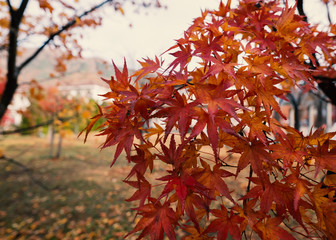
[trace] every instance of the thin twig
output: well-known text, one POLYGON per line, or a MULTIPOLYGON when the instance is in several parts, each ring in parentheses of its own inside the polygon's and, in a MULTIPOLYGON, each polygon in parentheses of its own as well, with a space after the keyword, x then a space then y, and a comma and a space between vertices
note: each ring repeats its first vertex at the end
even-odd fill
MULTIPOLYGON (((249 192, 251 187, 251 178, 253 174, 252 166, 250 164, 249 176, 248 187, 247 185, 246 194, 250 193, 249 192)), ((243 204, 244 207, 248 201, 248 199, 244 199, 243 204)))
MULTIPOLYGON (((290 227, 285 221, 284 222, 285 218, 282 222, 290 231, 298 234, 306 238, 307 239, 311 238, 310 237, 306 235, 295 230, 293 229, 295 228, 290 227)), ((272 209, 271 208, 272 213, 276 216, 278 216, 276 212, 272 209)))
POLYGON ((325 5, 327 10, 327 14, 328 20, 330 25, 332 25, 331 16, 330 15, 330 11, 329 7, 328 2, 325 2, 325 5))
POLYGON ((0 159, 1 160, 6 161, 10 163, 14 164, 22 168, 23 168, 24 172, 26 172, 29 177, 32 181, 34 183, 39 186, 43 189, 47 191, 53 190, 48 187, 49 186, 44 185, 41 181, 37 180, 32 173, 33 171, 33 169, 29 168, 23 164, 11 158, 8 158, 4 156, 3 155, 0 159))

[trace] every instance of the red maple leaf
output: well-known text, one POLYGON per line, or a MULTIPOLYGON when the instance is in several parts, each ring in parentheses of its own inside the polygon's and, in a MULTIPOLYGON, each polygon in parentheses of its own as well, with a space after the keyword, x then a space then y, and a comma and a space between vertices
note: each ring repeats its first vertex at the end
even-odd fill
POLYGON ((175 214, 168 201, 162 204, 157 199, 151 198, 151 202, 142 206, 137 209, 139 215, 143 216, 136 225, 134 229, 125 236, 126 237, 138 231, 142 231, 140 235, 139 235, 137 239, 141 239, 146 236, 150 234, 151 239, 163 239, 165 233, 170 240, 175 240, 176 238, 174 228, 178 223, 175 214))
POLYGON ((151 185, 139 172, 137 175, 138 180, 136 181, 129 181, 125 180, 123 181, 133 187, 139 189, 129 198, 125 200, 127 201, 131 201, 140 200, 139 207, 143 206, 146 199, 149 198, 150 198, 151 189, 151 185))
POLYGON ((243 222, 244 218, 243 218, 236 214, 231 211, 229 215, 227 209, 223 206, 221 204, 221 210, 217 209, 211 210, 211 213, 216 217, 209 225, 203 233, 204 234, 211 232, 216 232, 217 234, 217 239, 227 239, 229 233, 231 237, 236 240, 241 239, 241 232, 239 226, 239 224, 243 222))
POLYGON ((325 140, 322 145, 320 144, 322 143, 318 142, 317 148, 311 148, 310 150, 312 154, 313 159, 315 159, 315 167, 316 165, 315 178, 319 172, 323 169, 326 169, 331 171, 336 172, 336 154, 335 156, 336 150, 336 146, 334 146, 330 151, 329 148, 329 140, 325 140))
POLYGON ((265 221, 261 221, 257 223, 254 227, 259 236, 263 239, 268 240, 295 240, 295 238, 290 234, 278 225, 283 222, 283 218, 277 217, 273 217, 275 218, 268 217, 265 221))

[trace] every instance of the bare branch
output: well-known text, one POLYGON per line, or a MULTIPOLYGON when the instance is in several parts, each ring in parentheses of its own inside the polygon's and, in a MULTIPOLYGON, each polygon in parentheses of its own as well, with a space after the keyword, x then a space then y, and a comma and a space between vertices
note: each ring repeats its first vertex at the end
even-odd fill
POLYGON ((49 37, 36 51, 21 64, 18 68, 18 72, 19 72, 27 65, 44 49, 55 37, 60 35, 60 34, 76 24, 76 19, 81 19, 97 9, 103 6, 108 3, 112 2, 114 0, 107 0, 91 8, 90 10, 86 11, 80 15, 73 18, 73 20, 72 20, 65 25, 63 26, 57 31, 49 36, 49 37))

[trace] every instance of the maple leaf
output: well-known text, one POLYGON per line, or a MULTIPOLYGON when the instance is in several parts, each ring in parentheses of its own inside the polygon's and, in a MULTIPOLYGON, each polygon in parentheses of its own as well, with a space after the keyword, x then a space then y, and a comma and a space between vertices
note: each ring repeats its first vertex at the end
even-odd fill
POLYGON ((221 195, 227 197, 232 203, 236 203, 235 202, 231 195, 228 187, 223 178, 228 177, 235 176, 232 173, 222 169, 220 167, 218 164, 214 165, 213 169, 212 171, 210 167, 205 161, 201 160, 202 165, 204 169, 200 174, 201 175, 198 181, 203 184, 203 185, 209 189, 214 189, 218 191, 221 195))
POLYGON ((206 104, 208 109, 208 113, 213 117, 219 110, 219 109, 225 112, 239 121, 239 119, 237 116, 236 109, 243 109, 249 111, 248 109, 233 100, 233 96, 237 94, 241 90, 227 90, 230 88, 231 84, 226 82, 217 86, 209 84, 205 85, 200 85, 196 90, 195 94, 197 98, 202 104, 206 104))
POLYGON ((126 61, 126 59, 124 59, 124 64, 122 73, 118 68, 113 61, 112 61, 114 68, 116 78, 119 83, 121 83, 124 88, 127 88, 129 86, 130 82, 130 78, 128 76, 128 71, 126 61))
MULTIPOLYGON (((176 46, 177 47, 181 50, 173 53, 169 53, 176 58, 175 59, 168 67, 167 70, 171 68, 171 73, 179 64, 180 66, 180 70, 182 70, 187 64, 190 60, 192 56, 192 52, 190 44, 187 44, 189 43, 183 45, 179 43, 176 46)), ((175 48, 175 46, 173 47, 167 50, 168 51, 173 48, 175 48)))
POLYGON ((157 56, 155 56, 155 60, 152 60, 148 58, 143 58, 144 61, 138 61, 142 67, 142 68, 136 71, 131 77, 136 76, 137 76, 137 80, 138 80, 150 73, 153 73, 157 71, 161 66, 163 62, 160 62, 160 61, 157 56))
POLYGON ((114 68, 115 76, 111 76, 111 79, 109 80, 102 78, 102 80, 108 84, 111 90, 112 91, 108 93, 101 96, 105 96, 107 98, 114 98, 118 96, 119 95, 119 91, 124 91, 129 88, 131 80, 128 75, 128 71, 126 61, 124 58, 124 62, 123 71, 121 72, 112 60, 112 63, 114 68))
POLYGON ((221 60, 221 57, 215 57, 209 56, 211 57, 204 57, 203 59, 207 61, 207 62, 211 62, 211 66, 208 69, 206 73, 203 77, 202 79, 203 81, 208 78, 217 74, 223 71, 224 72, 226 73, 234 79, 236 79, 236 76, 234 68, 237 64, 238 63, 226 63, 221 60))
MULTIPOLYGON (((167 183, 159 198, 160 199, 165 196, 167 195, 175 189, 176 193, 181 205, 181 210, 184 214, 185 204, 188 194, 188 192, 197 192, 206 196, 208 196, 206 193, 207 188, 201 184, 192 176, 186 173, 184 173, 180 176, 178 176, 175 172, 171 172, 171 174, 160 178, 158 178, 158 180, 163 181, 167 181, 167 183)), ((189 203, 188 207, 190 208, 191 206, 189 203)), ((190 209, 187 210, 190 212, 190 209)))
POLYGON ((308 136, 304 137, 305 136, 300 137, 302 138, 302 143, 299 143, 303 145, 307 144, 311 146, 315 146, 319 144, 320 143, 325 142, 327 139, 329 142, 330 147, 331 147, 335 146, 336 142, 335 140, 332 140, 333 138, 336 134, 336 132, 323 133, 325 132, 325 129, 322 127, 320 127, 313 132, 311 128, 311 130, 308 136))
POLYGON ((142 173, 137 173, 137 175, 138 181, 129 181, 125 180, 123 181, 133 187, 139 189, 129 198, 125 200, 128 201, 133 201, 138 200, 140 201, 139 205, 140 207, 144 205, 145 200, 148 198, 150 198, 151 188, 151 184, 140 174, 142 173))
POLYGON ((98 105, 97 105, 99 112, 98 114, 93 117, 92 116, 90 123, 86 126, 87 127, 83 129, 78 136, 78 137, 85 131, 86 131, 85 138, 84 137, 84 142, 86 142, 89 132, 93 129, 92 128, 98 120, 102 117, 103 117, 103 113, 101 107, 98 105))
POLYGON ((316 185, 313 190, 311 194, 308 195, 314 205, 318 221, 318 224, 314 224, 313 226, 317 228, 319 230, 323 230, 330 240, 336 237, 335 224, 336 226, 336 204, 333 200, 326 197, 330 191, 331 190, 326 188, 322 188, 322 183, 316 185))
POLYGON ((149 148, 153 147, 152 146, 151 144, 147 144, 145 145, 135 146, 136 154, 137 155, 128 156, 127 158, 129 162, 131 162, 135 163, 135 164, 129 174, 126 178, 126 179, 130 179, 134 174, 144 175, 147 169, 149 168, 151 172, 153 171, 155 155, 150 152, 149 148))
POLYGON ((52 13, 54 9, 51 5, 48 0, 38 0, 40 8, 41 8, 45 11, 47 11, 47 10, 51 13, 52 13))
POLYGON ((231 1, 232 0, 228 0, 226 5, 224 5, 223 1, 221 1, 219 6, 217 11, 216 9, 214 12, 214 14, 218 16, 223 16, 224 18, 229 11, 230 11, 231 1))
POLYGON ((269 217, 265 222, 258 222, 255 226, 256 231, 261 238, 267 240, 284 240, 282 239, 291 240, 295 240, 295 238, 282 228, 278 226, 283 220, 284 219, 279 217, 275 217, 273 218, 269 217))
POLYGON ((268 144, 267 139, 267 137, 265 133, 269 132, 270 130, 269 126, 266 125, 267 121, 267 116, 266 111, 258 111, 256 108, 256 111, 250 113, 246 111, 237 115, 240 117, 240 121, 239 125, 242 130, 245 123, 248 127, 248 135, 249 139, 252 139, 257 138, 263 143, 266 145, 268 144))
MULTIPOLYGON (((255 80, 251 79, 245 83, 243 84, 248 87, 248 89, 254 92, 254 94, 252 93, 256 98, 256 107, 260 107, 261 105, 262 104, 267 114, 268 118, 271 118, 272 108, 278 113, 285 119, 286 119, 279 106, 279 104, 276 100, 275 97, 284 98, 285 91, 274 86, 277 84, 283 81, 283 80, 275 78, 271 76, 267 76, 259 80, 257 77, 255 80)), ((251 94, 250 91, 247 95, 251 94)))
POLYGON ((176 122, 179 124, 177 126, 182 138, 184 138, 190 125, 192 120, 193 108, 197 106, 199 102, 195 101, 188 103, 185 95, 181 95, 178 91, 174 91, 175 98, 171 99, 166 99, 162 101, 164 103, 168 105, 168 107, 162 109, 153 115, 153 117, 160 117, 165 116, 167 117, 166 124, 165 132, 165 136, 164 140, 166 140, 173 127, 174 127, 176 122))
MULTIPOLYGON (((201 58, 206 58, 208 59, 211 55, 212 52, 224 52, 224 50, 218 42, 220 41, 223 35, 218 36, 214 37, 211 35, 213 35, 211 31, 210 33, 210 36, 201 36, 199 40, 191 41, 191 43, 195 44, 195 49, 196 49, 193 53, 193 55, 197 56, 199 53, 201 58)), ((207 63, 208 62, 204 63, 207 64, 207 63)))
POLYGON ((295 161, 301 164, 302 165, 304 165, 303 158, 304 156, 308 155, 308 151, 303 151, 300 146, 296 143, 296 140, 293 135, 287 135, 286 139, 282 137, 278 138, 281 144, 275 144, 270 146, 269 148, 272 152, 271 155, 276 159, 283 159, 284 169, 286 170, 289 168, 291 168, 295 161))
POLYGON ((296 210, 297 210, 299 206, 299 201, 301 197, 309 191, 308 187, 312 186, 311 185, 311 183, 306 180, 299 178, 299 173, 297 169, 297 172, 292 174, 288 176, 284 179, 282 180, 285 181, 288 185, 292 185, 295 184, 293 198, 294 196, 293 202, 295 211, 296 210))
POLYGON ((263 143, 255 139, 250 142, 246 142, 240 141, 240 145, 236 144, 231 151, 232 152, 239 153, 242 155, 239 159, 237 170, 236 174, 238 175, 239 172, 248 166, 249 162, 251 164, 253 172, 255 172, 258 176, 263 177, 263 163, 267 163, 271 165, 275 164, 274 163, 272 158, 269 152, 266 151, 265 146, 263 143))
POLYGON ((163 154, 157 154, 157 157, 163 162, 167 164, 171 164, 176 168, 178 168, 180 165, 185 159, 182 155, 183 148, 185 143, 180 144, 176 149, 176 143, 174 134, 173 136, 172 134, 169 146, 169 148, 166 146, 161 142, 160 141, 162 152, 163 150, 163 154))
MULTIPOLYGON (((202 228, 199 223, 200 219, 201 219, 206 215, 208 219, 210 210, 208 205, 205 200, 204 201, 202 197, 195 193, 189 193, 186 198, 185 201, 184 205, 186 214, 188 215, 190 219, 194 224, 194 225, 197 230, 199 237, 201 237, 202 229, 202 228), (197 211, 195 210, 197 207, 197 211)), ((181 205, 181 211, 183 214, 182 204, 179 204, 178 207, 181 205)))
POLYGON ((146 129, 147 134, 146 132, 145 138, 149 138, 154 135, 157 134, 157 136, 155 142, 155 146, 160 140, 160 135, 164 133, 164 129, 158 124, 154 122, 155 129, 154 127, 146 129))
POLYGON ((336 154, 335 156, 336 150, 336 146, 329 150, 329 140, 325 140, 322 145, 320 144, 322 143, 318 142, 317 148, 311 148, 310 151, 314 160, 315 160, 315 168, 316 166, 315 174, 315 178, 321 169, 326 169, 331 171, 336 172, 336 154))
POLYGON ((203 233, 204 234, 211 232, 217 232, 217 239, 227 239, 229 233, 231 237, 236 240, 241 239, 241 232, 238 225, 244 220, 243 218, 235 214, 231 211, 229 216, 229 214, 226 208, 222 205, 221 206, 221 210, 217 209, 211 210, 211 213, 216 217, 209 225, 203 233))
POLYGON ((290 7, 289 8, 288 3, 287 1, 285 7, 283 10, 275 25, 275 26, 277 30, 276 32, 289 42, 293 39, 291 37, 298 29, 303 28, 308 24, 303 21, 303 17, 295 14, 296 6, 290 7))
POLYGON ((98 135, 106 135, 106 139, 104 144, 103 144, 101 148, 106 148, 117 144, 117 146, 111 166, 115 163, 117 159, 120 155, 123 149, 124 149, 128 157, 130 157, 130 154, 134 139, 134 135, 135 136, 139 139, 143 139, 139 129, 145 123, 141 122, 138 122, 137 119, 133 121, 126 120, 122 122, 118 122, 118 123, 114 125, 110 125, 110 126, 102 130, 98 135))
POLYGON ((269 66, 268 67, 269 58, 270 60, 269 56, 256 56, 252 59, 250 59, 251 57, 251 55, 248 59, 248 57, 244 57, 244 60, 247 62, 249 71, 257 73, 263 74, 270 77, 270 76, 274 75, 274 73, 273 69, 269 66))
POLYGON ((141 239, 146 236, 150 234, 151 239, 163 239, 163 236, 165 233, 170 240, 175 240, 176 238, 174 228, 178 223, 175 214, 173 210, 170 206, 169 201, 162 204, 157 200, 152 198, 150 203, 149 203, 137 208, 138 214, 142 216, 142 217, 136 225, 134 229, 128 233, 125 237, 128 237, 129 235, 142 230, 141 234, 140 234, 137 239, 141 239))
POLYGON ((122 96, 120 103, 127 102, 131 103, 130 104, 130 108, 131 114, 137 115, 135 114, 139 113, 146 121, 148 121, 151 110, 152 112, 155 108, 153 107, 157 104, 156 103, 153 99, 157 93, 158 91, 154 89, 150 89, 148 85, 144 85, 140 93, 138 92, 136 88, 131 85, 129 85, 129 87, 131 91, 121 91, 119 92, 122 96))
POLYGON ((217 129, 218 127, 222 129, 224 131, 228 133, 233 135, 237 135, 237 134, 232 128, 229 122, 226 120, 222 118, 217 118, 216 116, 208 114, 208 113, 201 108, 196 108, 194 114, 195 118, 197 122, 193 128, 189 138, 190 139, 201 133, 205 127, 206 126, 207 133, 209 137, 210 143, 211 146, 215 155, 216 162, 218 159, 218 149, 217 151, 218 143, 218 133, 217 129))
POLYGON ((204 234, 201 233, 204 232, 203 229, 200 229, 200 230, 194 227, 194 226, 187 225, 183 227, 183 229, 188 235, 183 237, 182 240, 210 240, 214 239, 214 237, 208 236, 204 234))

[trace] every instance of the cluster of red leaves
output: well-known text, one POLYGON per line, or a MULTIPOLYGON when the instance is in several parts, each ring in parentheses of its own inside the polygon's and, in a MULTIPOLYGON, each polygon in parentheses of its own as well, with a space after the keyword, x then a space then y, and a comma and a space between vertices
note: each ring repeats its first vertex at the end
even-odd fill
POLYGON ((169 239, 175 239, 174 228, 183 228, 186 232, 186 239, 224 239, 229 235, 234 239, 239 239, 252 231, 264 239, 292 239, 296 236, 310 238, 326 236, 330 239, 336 239, 336 203, 327 196, 334 188, 321 188, 320 177, 327 170, 336 171, 336 142, 332 139, 336 133, 324 133, 323 129, 314 130, 307 136, 290 127, 279 124, 272 116, 275 111, 282 115, 277 99, 286 99, 286 93, 293 87, 314 88, 313 73, 325 71, 323 64, 331 64, 335 55, 335 32, 319 32, 295 13, 295 7, 281 6, 281 1, 242 0, 234 10, 227 4, 221 3, 217 11, 204 11, 168 52, 175 58, 168 67, 163 67, 163 62, 158 58, 141 60, 142 68, 129 77, 126 62, 122 71, 115 66, 115 76, 106 81, 112 90, 104 95, 109 105, 101 110, 86 129, 88 134, 96 121, 101 118, 107 119, 102 126, 100 135, 107 135, 102 148, 117 145, 112 165, 124 150, 128 161, 134 165, 125 182, 137 190, 128 201, 140 201, 136 212, 141 218, 130 235, 141 230, 140 238, 148 235, 153 239, 162 239, 165 233, 169 239), (161 184, 153 184, 149 176, 157 166, 166 165, 166 175, 157 179, 161 184), (246 189, 228 185, 227 179, 246 177, 246 189), (322 65, 316 66, 315 54, 321 54, 322 65), (202 154, 208 146, 213 154, 202 154), (238 156, 228 160, 232 154, 238 156))

